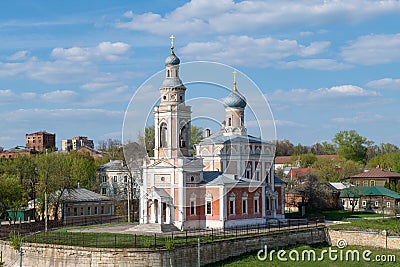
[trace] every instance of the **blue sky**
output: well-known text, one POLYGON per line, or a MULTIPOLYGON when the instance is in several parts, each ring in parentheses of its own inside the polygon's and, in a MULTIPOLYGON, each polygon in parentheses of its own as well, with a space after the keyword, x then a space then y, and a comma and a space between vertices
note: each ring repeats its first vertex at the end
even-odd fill
MULTIPOLYGON (((398 110, 400 87, 400 1, 232 1, 228 0, 212 1, 199 0, 187 1, 114 1, 109 0, 63 1, 0 1, 0 146, 7 148, 24 144, 25 133, 46 130, 57 134, 57 146, 63 139, 78 135, 85 135, 97 141, 112 138, 121 139, 122 127, 125 111, 134 92, 150 76, 164 68, 163 62, 169 51, 170 35, 175 34, 175 51, 183 63, 197 60, 218 62, 232 66, 248 76, 259 86, 269 102, 276 122, 277 138, 307 145, 323 141, 330 141, 338 131, 352 129, 376 143, 389 142, 400 146, 400 135, 398 110)), ((245 92, 238 79, 238 91, 245 92)))

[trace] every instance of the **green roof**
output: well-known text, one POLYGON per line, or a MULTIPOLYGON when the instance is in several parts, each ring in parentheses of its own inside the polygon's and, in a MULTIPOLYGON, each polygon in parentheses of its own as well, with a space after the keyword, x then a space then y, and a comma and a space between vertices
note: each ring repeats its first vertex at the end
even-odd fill
POLYGON ((396 199, 400 199, 400 195, 398 193, 388 189, 382 186, 351 186, 351 187, 343 189, 340 193, 340 197, 350 197, 371 196, 385 196, 396 199))

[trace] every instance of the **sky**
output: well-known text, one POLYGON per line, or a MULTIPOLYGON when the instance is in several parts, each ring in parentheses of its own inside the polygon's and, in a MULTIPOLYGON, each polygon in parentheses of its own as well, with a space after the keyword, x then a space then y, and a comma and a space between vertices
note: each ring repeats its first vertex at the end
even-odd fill
MULTIPOLYGON (((400 146, 399 111, 400 83, 400 1, 337 0, 333 1, 259 1, 203 0, 181 1, 130 1, 96 0, 44 1, 1 0, 0 5, 0 145, 6 149, 25 144, 25 134, 43 130, 56 134, 57 146, 61 147, 61 140, 80 135, 96 140, 121 139, 125 113, 133 96, 150 77, 164 68, 164 61, 170 51, 170 34, 175 36, 175 52, 182 62, 207 61, 222 63, 236 69, 243 75, 238 77, 238 89, 247 99, 246 89, 240 86, 244 74, 255 83, 267 99, 275 121, 277 140, 287 139, 296 144, 311 145, 317 142, 330 141, 341 130, 354 130, 376 143, 392 143, 400 146)), ((192 106, 193 110, 205 109, 223 118, 219 104, 192 106)), ((212 98, 222 98, 207 87, 205 91, 212 98)), ((189 95, 200 88, 187 86, 189 95)), ((154 94, 144 101, 154 102, 154 94)), ((248 126, 250 134, 252 124, 250 120, 248 126)))

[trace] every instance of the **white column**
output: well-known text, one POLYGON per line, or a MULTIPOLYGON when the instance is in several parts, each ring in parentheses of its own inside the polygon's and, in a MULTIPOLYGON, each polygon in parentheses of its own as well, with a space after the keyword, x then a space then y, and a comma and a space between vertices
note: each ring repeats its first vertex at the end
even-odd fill
POLYGON ((150 221, 151 223, 155 223, 155 202, 153 198, 151 206, 151 216, 150 221))
POLYGON ((219 188, 219 192, 220 210, 220 219, 223 223, 225 221, 226 215, 226 198, 225 194, 226 190, 224 186, 222 186, 219 188))

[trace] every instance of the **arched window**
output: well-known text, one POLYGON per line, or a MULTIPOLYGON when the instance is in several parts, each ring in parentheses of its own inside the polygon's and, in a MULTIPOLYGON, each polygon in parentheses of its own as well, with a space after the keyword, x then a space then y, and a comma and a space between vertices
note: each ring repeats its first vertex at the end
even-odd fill
POLYGON ((230 118, 228 118, 228 126, 232 126, 232 119, 230 118))
POLYGON ((170 77, 170 70, 167 70, 167 77, 170 77))
POLYGON ((182 147, 182 148, 186 147, 186 142, 187 138, 186 134, 187 136, 186 126, 184 126, 181 128, 180 135, 180 147, 182 147))
POLYGON ((167 124, 163 122, 160 126, 160 147, 167 147, 167 124))

